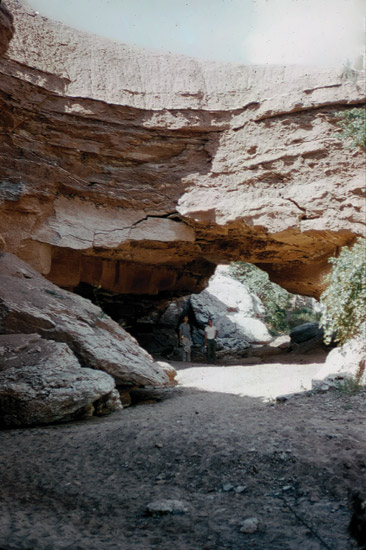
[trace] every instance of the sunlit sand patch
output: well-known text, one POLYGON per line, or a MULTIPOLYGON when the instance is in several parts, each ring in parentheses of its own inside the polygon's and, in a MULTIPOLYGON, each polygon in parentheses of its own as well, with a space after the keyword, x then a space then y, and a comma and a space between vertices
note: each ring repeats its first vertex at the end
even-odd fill
POLYGON ((320 363, 298 364, 288 364, 274 363, 245 366, 196 366, 178 371, 177 378, 179 385, 205 391, 235 394, 240 396, 261 397, 265 400, 274 399, 280 395, 305 391, 311 389, 311 380, 321 367, 320 363))

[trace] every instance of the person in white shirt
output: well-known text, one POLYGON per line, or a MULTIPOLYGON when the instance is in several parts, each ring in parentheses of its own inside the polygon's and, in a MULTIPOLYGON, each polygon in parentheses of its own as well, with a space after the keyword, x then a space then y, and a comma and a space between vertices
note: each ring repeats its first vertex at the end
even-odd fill
POLYGON ((205 329, 205 345, 207 349, 207 357, 208 363, 216 364, 216 338, 218 334, 217 327, 213 323, 212 319, 208 319, 208 325, 205 329))

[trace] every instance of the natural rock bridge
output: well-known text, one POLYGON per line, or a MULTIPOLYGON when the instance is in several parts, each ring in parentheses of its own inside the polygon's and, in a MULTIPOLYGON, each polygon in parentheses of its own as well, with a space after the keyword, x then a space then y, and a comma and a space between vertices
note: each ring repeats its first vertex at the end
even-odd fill
POLYGON ((335 135, 337 112, 364 101, 364 86, 361 80, 343 78, 341 72, 316 71, 301 67, 249 67, 202 62, 187 58, 149 53, 80 32, 34 14, 15 0, 5 3, 14 15, 15 34, 0 67, 2 144, 1 153, 1 232, 7 249, 27 261, 56 284, 73 289, 80 281, 125 294, 189 293, 201 289, 217 264, 238 260, 251 261, 270 273, 272 279, 294 292, 318 297, 328 257, 364 231, 364 155, 346 149, 335 135))
MULTIPOLYGON (((240 260, 254 263, 269 273, 272 280, 295 293, 318 297, 323 289, 323 277, 329 268, 327 259, 364 232, 364 154, 347 148, 337 136, 338 112, 364 103, 364 73, 353 72, 350 78, 341 72, 290 66, 245 66, 202 62, 189 58, 150 53, 71 29, 40 16, 16 0, 8 0, 0 6, 0 107, 1 111, 0 186, 0 242, 3 250, 14 254, 56 285, 72 291, 84 283, 117 294, 150 297, 155 301, 201 291, 217 264, 240 260)), ((74 346, 73 352, 80 358, 83 354, 74 346)))

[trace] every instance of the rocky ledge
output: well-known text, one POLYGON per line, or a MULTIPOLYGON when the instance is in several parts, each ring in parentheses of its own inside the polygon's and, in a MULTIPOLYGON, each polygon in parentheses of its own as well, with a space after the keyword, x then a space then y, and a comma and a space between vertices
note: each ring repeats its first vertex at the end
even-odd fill
POLYGON ((56 284, 74 290, 81 282, 120 294, 177 296, 201 291, 217 264, 240 260, 256 263, 270 274, 271 278, 291 291, 311 296, 320 296, 329 256, 364 232, 364 155, 348 148, 337 137, 337 112, 364 103, 364 74, 296 67, 246 66, 201 62, 190 58, 155 54, 83 33, 42 17, 17 0, 5 2, 14 17, 15 35, 0 65, 1 148, 0 191, 0 231, 4 249, 21 257, 56 284))

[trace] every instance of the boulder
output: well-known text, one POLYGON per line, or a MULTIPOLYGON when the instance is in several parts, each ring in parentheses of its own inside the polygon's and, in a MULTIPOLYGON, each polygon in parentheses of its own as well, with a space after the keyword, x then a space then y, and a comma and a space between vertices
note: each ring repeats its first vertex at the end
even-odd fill
POLYGON ((366 371, 365 367, 366 349, 366 342, 363 334, 350 340, 340 347, 335 348, 329 352, 324 365, 317 373, 313 380, 313 388, 328 382, 331 384, 340 380, 349 378, 362 385, 366 385, 366 371))
POLYGON ((173 386, 177 384, 176 380, 175 380, 177 373, 175 369, 170 364, 163 361, 157 361, 157 363, 167 375, 169 377, 170 383, 169 385, 173 386))
POLYGON ((246 519, 245 519, 242 524, 240 530, 241 533, 250 534, 254 533, 258 530, 260 523, 259 519, 256 517, 251 517, 246 519))
POLYGON ((291 342, 298 344, 311 340, 316 339, 316 341, 322 341, 324 333, 323 329, 319 327, 319 324, 317 323, 308 322, 297 326, 292 330, 290 334, 291 342))
POLYGON ((37 333, 45 339, 66 343, 77 358, 81 366, 105 371, 113 377, 117 384, 136 386, 152 385, 157 386, 169 383, 169 377, 152 359, 150 355, 139 347, 135 339, 88 300, 60 288, 48 281, 23 261, 8 253, 0 253, 0 334, 37 333))
POLYGON ((173 301, 170 303, 159 320, 160 324, 170 326, 176 328, 180 319, 183 319, 184 315, 188 313, 189 307, 189 301, 190 303, 189 297, 184 297, 173 301))
POLYGON ((267 358, 276 355, 282 354, 286 352, 290 352, 292 348, 289 336, 284 335, 273 339, 269 344, 259 345, 253 345, 246 351, 245 356, 248 357, 267 358))
POLYGON ((249 292, 245 286, 228 275, 226 266, 219 266, 214 275, 210 280, 207 289, 197 295, 192 295, 190 301, 197 322, 202 328, 207 325, 208 319, 212 318, 218 330, 218 348, 222 347, 231 349, 236 351, 247 347, 253 343, 269 343, 272 339, 263 320, 265 309, 257 296, 249 292))
POLYGON ((111 376, 103 372, 87 368, 82 368, 76 357, 67 344, 43 339, 37 334, 9 334, 0 336, 0 423, 3 427, 26 426, 83 418, 96 414, 105 414, 122 408, 118 393, 115 388, 115 381, 111 376))
POLYGON ((189 511, 189 507, 187 503, 183 501, 170 499, 165 499, 163 500, 157 500, 149 503, 146 507, 145 514, 151 516, 172 515, 183 514, 189 511))

